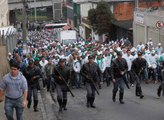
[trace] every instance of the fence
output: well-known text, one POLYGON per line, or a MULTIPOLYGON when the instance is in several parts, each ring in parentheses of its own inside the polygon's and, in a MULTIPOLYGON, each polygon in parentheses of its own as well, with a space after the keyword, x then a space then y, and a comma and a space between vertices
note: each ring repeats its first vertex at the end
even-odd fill
POLYGON ((7 53, 10 52, 12 53, 17 43, 17 36, 18 38, 16 31, 12 30, 9 28, 6 30, 4 30, 0 31, 0 46, 5 46, 6 48, 7 53))
POLYGON ((11 52, 12 53, 14 48, 15 48, 17 41, 17 36, 16 32, 9 29, 5 30, 5 29, 1 30, 0 31, 0 66, 1 64, 0 71, 0 78, 8 72, 9 72, 9 66, 7 58, 8 52, 11 52))

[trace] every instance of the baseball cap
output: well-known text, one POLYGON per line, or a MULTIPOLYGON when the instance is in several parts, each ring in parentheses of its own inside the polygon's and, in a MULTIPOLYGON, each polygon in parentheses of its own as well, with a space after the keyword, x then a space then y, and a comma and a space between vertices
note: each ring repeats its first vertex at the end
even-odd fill
POLYGON ((65 62, 65 59, 62 58, 58 61, 61 62, 65 62))
POLYGON ((28 60, 30 61, 27 63, 32 64, 35 62, 33 60, 28 60))
POLYGON ((138 52, 138 56, 141 56, 142 54, 142 52, 138 52))
POLYGON ((88 58, 89 59, 93 59, 93 55, 89 55, 88 58))

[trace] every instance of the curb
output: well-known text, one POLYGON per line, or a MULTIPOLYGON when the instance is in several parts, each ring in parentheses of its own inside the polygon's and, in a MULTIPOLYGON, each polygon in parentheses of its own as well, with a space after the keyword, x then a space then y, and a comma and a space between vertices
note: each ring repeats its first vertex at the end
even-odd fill
POLYGON ((43 100, 41 96, 41 93, 38 93, 38 97, 40 101, 40 106, 43 120, 47 120, 47 117, 46 112, 44 107, 43 100))

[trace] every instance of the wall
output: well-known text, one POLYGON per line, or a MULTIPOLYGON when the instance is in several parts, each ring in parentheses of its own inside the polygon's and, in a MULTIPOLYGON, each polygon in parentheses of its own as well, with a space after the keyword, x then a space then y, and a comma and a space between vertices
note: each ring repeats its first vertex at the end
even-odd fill
POLYGON ((152 39, 154 46, 155 48, 160 41, 161 43, 164 48, 164 27, 159 29, 159 28, 156 27, 156 23, 159 21, 163 21, 164 23, 164 11, 160 11, 156 10, 158 11, 147 12, 143 12, 139 11, 135 12, 134 16, 133 31, 134 45, 136 45, 140 42, 147 43, 150 38, 152 39))
POLYGON ((9 17, 8 10, 8 0, 0 0, 0 10, 1 8, 0 13, 0 27, 5 26, 7 26, 9 24, 9 20, 8 22, 9 18, 8 15, 9 17))
POLYGON ((81 17, 87 17, 88 15, 88 11, 93 8, 96 8, 97 4, 91 3, 84 3, 80 5, 81 11, 81 17))
POLYGON ((122 2, 120 3, 115 3, 114 6, 114 14, 115 18, 119 21, 124 20, 132 20, 133 18, 134 4, 134 2, 122 2))
POLYGON ((5 55, 7 55, 6 48, 5 46, 0 46, 0 57, 1 55, 0 60, 0 66, 1 64, 0 71, 0 78, 2 78, 2 76, 3 76, 7 73, 9 72, 9 65, 7 60, 7 56, 5 55))

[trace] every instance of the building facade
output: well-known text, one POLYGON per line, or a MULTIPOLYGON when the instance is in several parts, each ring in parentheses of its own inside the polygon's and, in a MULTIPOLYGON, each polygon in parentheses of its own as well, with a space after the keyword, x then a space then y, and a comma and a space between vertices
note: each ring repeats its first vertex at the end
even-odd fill
POLYGON ((0 27, 6 26, 9 25, 9 20, 8 7, 8 1, 6 0, 0 0, 0 27))
POLYGON ((146 43, 150 40, 152 40, 154 47, 157 46, 158 43, 161 43, 164 48, 164 10, 148 10, 144 9, 146 10, 138 10, 134 12, 134 16, 133 29, 133 34, 134 44, 135 46, 141 42, 145 44, 146 43))

